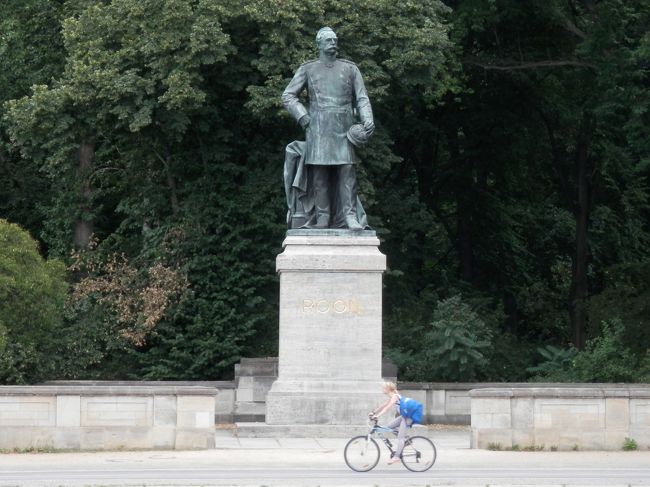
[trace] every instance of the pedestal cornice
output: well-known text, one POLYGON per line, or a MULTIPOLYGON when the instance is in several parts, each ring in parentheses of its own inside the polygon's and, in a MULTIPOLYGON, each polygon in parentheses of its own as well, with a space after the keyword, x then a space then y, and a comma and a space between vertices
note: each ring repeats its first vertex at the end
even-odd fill
POLYGON ((284 251, 276 258, 276 269, 278 273, 295 271, 336 272, 383 272, 386 268, 386 257, 378 249, 380 242, 374 231, 353 232, 342 230, 302 230, 289 231, 283 243, 284 251))

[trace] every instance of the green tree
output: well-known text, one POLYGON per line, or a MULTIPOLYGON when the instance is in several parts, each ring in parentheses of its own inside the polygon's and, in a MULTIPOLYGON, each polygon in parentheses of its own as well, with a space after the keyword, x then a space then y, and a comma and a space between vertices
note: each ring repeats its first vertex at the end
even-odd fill
MULTIPOLYGON (((49 86, 35 86, 32 95, 9 103, 7 117, 11 132, 25 157, 39 161, 46 168, 56 190, 56 197, 47 218, 47 241, 58 254, 66 255, 71 247, 86 248, 94 233, 103 241, 98 250, 107 261, 113 253, 125 251, 143 265, 152 265, 157 258, 166 257, 162 244, 167 235, 179 226, 192 241, 191 250, 201 247, 215 227, 213 222, 196 221, 207 201, 197 201, 193 192, 208 194, 216 190, 212 177, 220 170, 210 166, 225 154, 218 154, 218 139, 203 145, 201 140, 221 131, 219 113, 227 108, 209 103, 211 82, 221 77, 221 71, 208 67, 221 65, 232 49, 219 23, 228 11, 220 2, 178 0, 138 2, 116 0, 112 2, 78 2, 63 23, 63 36, 67 53, 64 72, 49 86)), ((197 298, 204 295, 208 309, 216 305, 203 281, 215 278, 212 270, 202 265, 200 274, 191 275, 197 298)), ((109 343, 114 324, 98 320, 92 328, 109 343)), ((214 324, 200 311, 187 318, 208 325, 207 334, 214 324)), ((217 341, 226 341, 224 335, 247 336, 235 326, 218 336, 217 341)), ((201 258, 197 255, 178 255, 175 264, 184 266, 189 260, 201 258)), ((178 326, 185 348, 195 339, 178 326)), ((120 356, 127 351, 116 345, 114 356, 120 356)), ((208 368, 217 367, 218 360, 206 360, 208 368)), ((106 363, 119 364, 121 359, 106 358, 106 363)), ((88 323, 89 316, 77 316, 76 320, 88 323)))
POLYGON ((39 254, 38 245, 25 230, 4 220, 0 220, 0 342, 2 354, 0 356, 0 383, 21 383, 32 382, 51 376, 54 368, 53 355, 58 353, 54 343, 62 327, 67 285, 65 278, 65 267, 61 262, 54 260, 45 261, 39 254))
MULTIPOLYGON (((58 228, 67 228, 67 235, 56 236, 59 241, 73 240, 77 247, 86 248, 93 233, 103 195, 96 188, 102 185, 101 174, 114 173, 139 176, 128 189, 141 197, 148 183, 164 184, 172 212, 179 210, 175 169, 177 154, 185 152, 178 144, 188 127, 190 114, 201 107, 206 96, 201 66, 222 62, 229 51, 227 35, 222 32, 219 22, 223 10, 216 2, 176 0, 135 2, 128 0, 116 0, 107 4, 92 3, 63 22, 63 36, 67 55, 64 71, 51 86, 38 85, 33 88, 33 95, 10 102, 8 113, 11 134, 26 156, 43 161, 58 184, 60 218, 55 217, 58 228), (125 136, 130 140, 128 148, 120 147, 125 136)), ((145 198, 134 206, 149 206, 145 198)))
MULTIPOLYGON (((59 29, 63 12, 63 0, 5 0, 0 6, 0 120, 5 113, 3 104, 8 100, 22 97, 29 93, 32 85, 46 83, 62 72, 64 60, 63 40, 59 29)), ((6 130, 6 122, 0 121, 0 217, 19 223, 36 237, 40 239, 45 217, 44 211, 52 195, 48 179, 34 160, 21 158, 6 130)))

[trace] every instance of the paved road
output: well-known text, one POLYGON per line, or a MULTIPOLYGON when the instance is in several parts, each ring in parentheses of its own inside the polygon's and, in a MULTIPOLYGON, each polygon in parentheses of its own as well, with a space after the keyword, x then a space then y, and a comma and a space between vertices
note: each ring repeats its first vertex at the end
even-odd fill
POLYGON ((555 468, 533 469, 525 467, 517 468, 496 468, 490 469, 441 467, 428 474, 415 474, 403 471, 379 469, 367 474, 354 474, 341 468, 267 467, 262 468, 194 466, 190 468, 178 465, 161 468, 142 467, 132 468, 119 467, 71 468, 58 469, 54 472, 18 471, 2 471, 0 485, 43 486, 63 485, 67 486, 86 485, 145 485, 149 486, 176 485, 233 485, 242 486, 263 485, 270 486, 325 485, 350 486, 415 486, 450 485, 454 486, 505 485, 590 485, 597 486, 650 485, 650 468, 555 468))
POLYGON ((375 470, 363 475, 348 470, 341 458, 345 439, 218 439, 219 449, 209 451, 119 452, 33 454, 0 454, 0 486, 143 486, 264 486, 283 487, 306 486, 394 487, 409 486, 502 486, 506 485, 581 486, 650 486, 650 451, 642 452, 497 452, 468 449, 463 435, 455 432, 437 435, 438 461, 431 471, 421 475, 409 472, 400 465, 388 466, 384 455, 375 470))

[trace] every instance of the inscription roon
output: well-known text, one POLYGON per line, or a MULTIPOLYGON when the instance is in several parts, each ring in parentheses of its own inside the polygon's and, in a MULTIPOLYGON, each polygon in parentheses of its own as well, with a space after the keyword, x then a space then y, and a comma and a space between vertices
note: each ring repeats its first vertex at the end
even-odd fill
POLYGON ((350 313, 351 314, 357 315, 361 314, 363 310, 361 305, 357 299, 338 299, 334 300, 320 299, 303 299, 302 304, 302 313, 314 313, 325 314, 329 313, 342 314, 350 313))

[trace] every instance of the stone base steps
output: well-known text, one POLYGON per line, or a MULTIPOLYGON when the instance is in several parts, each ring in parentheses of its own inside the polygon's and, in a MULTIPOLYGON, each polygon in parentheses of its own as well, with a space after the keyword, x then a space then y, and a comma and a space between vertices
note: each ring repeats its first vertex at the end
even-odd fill
MULTIPOLYGON (((362 425, 271 425, 261 422, 236 422, 233 434, 238 437, 243 438, 346 438, 358 435, 365 435, 368 431, 368 426, 362 425)), ((430 437, 434 437, 436 432, 424 426, 416 425, 409 432, 410 435, 418 435, 430 437)))
POLYGON ((235 405, 234 421, 244 423, 264 423, 266 416, 266 404, 262 402, 237 402, 235 405))

